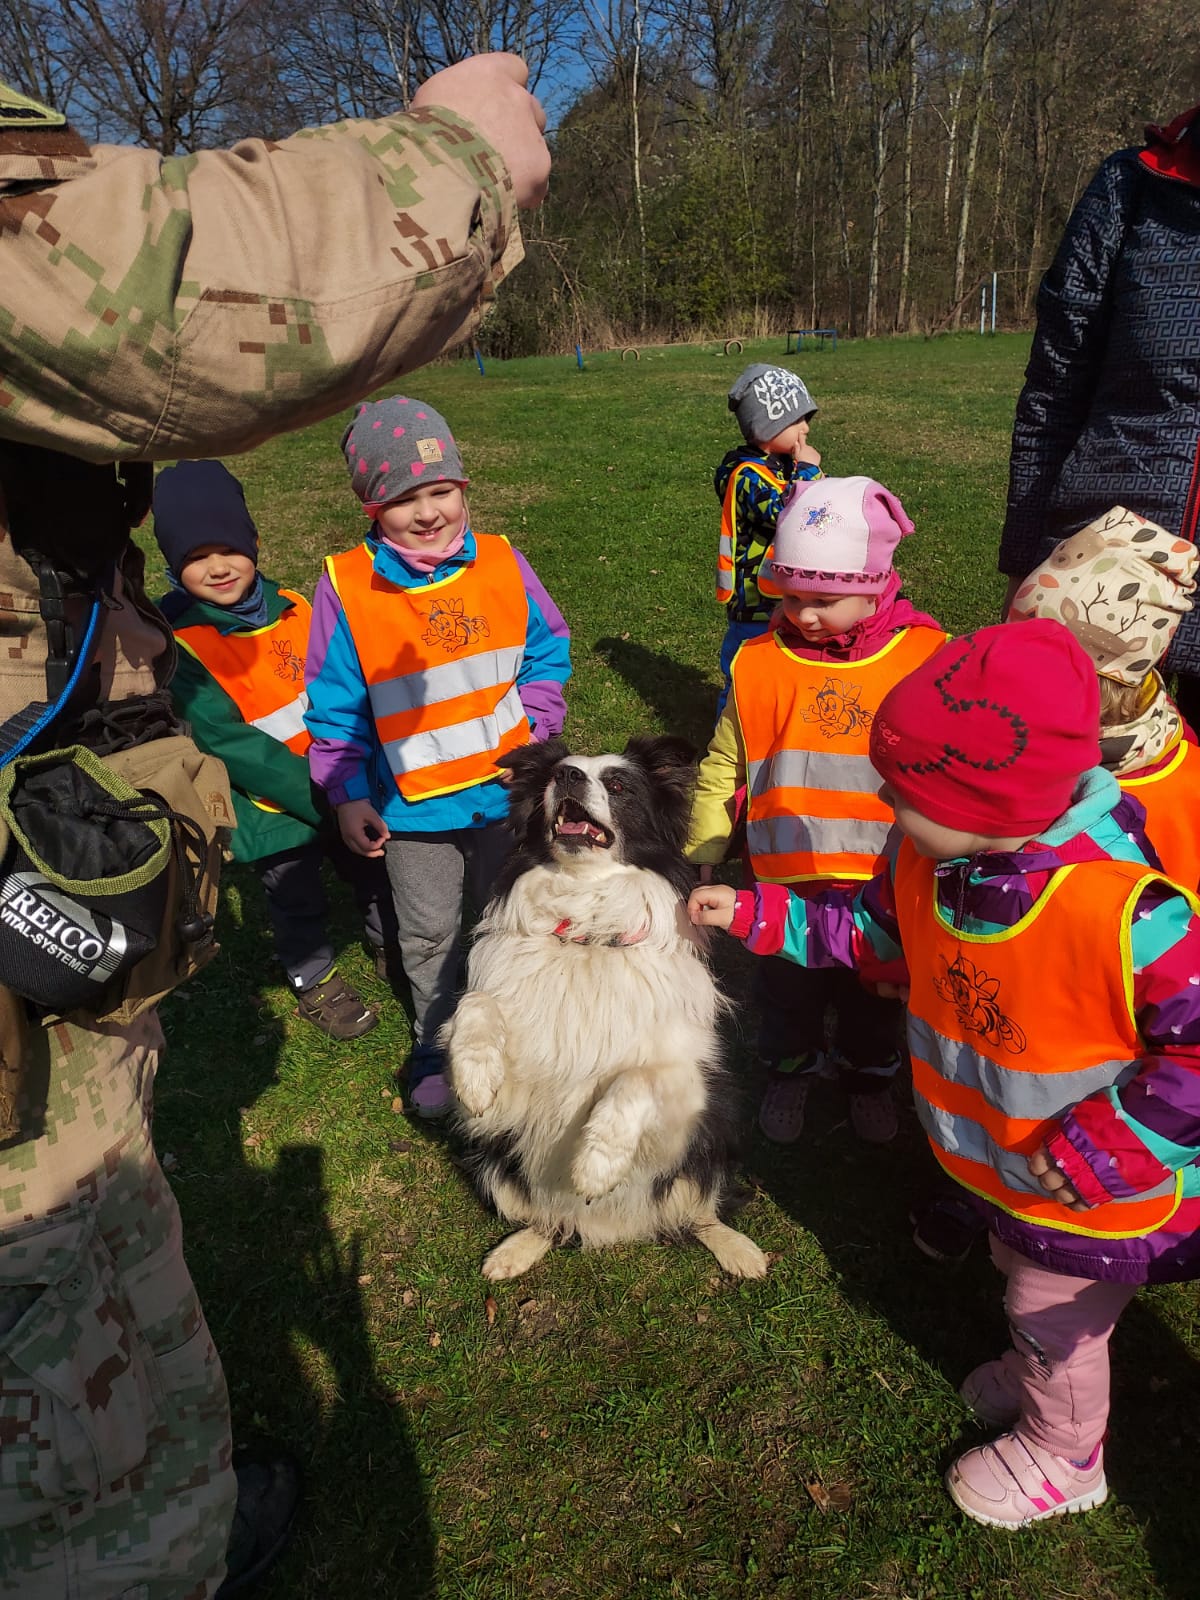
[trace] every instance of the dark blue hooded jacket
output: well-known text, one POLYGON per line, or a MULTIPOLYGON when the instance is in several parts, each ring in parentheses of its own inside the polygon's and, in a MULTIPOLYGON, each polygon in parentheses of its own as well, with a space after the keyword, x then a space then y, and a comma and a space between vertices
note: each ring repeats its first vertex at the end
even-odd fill
MULTIPOLYGON (((1037 329, 1014 424, 1007 514, 998 562, 1003 572, 1023 576, 1048 555, 1057 543, 1118 503, 1194 542, 1200 520, 1200 106, 1163 129, 1148 129, 1147 147, 1118 152, 1104 162, 1076 207, 1039 293, 1037 329)), ((1170 669, 1200 676, 1200 607, 1185 616, 1166 660, 1170 669)))

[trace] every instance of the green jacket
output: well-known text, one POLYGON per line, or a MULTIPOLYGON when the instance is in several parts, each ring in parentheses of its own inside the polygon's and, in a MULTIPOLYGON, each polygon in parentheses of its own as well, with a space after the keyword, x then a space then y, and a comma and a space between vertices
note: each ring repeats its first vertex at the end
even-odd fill
MULTIPOLYGON (((237 825, 231 838, 234 860, 252 862, 314 840, 322 818, 315 805, 307 760, 245 721, 234 701, 196 658, 181 647, 170 689, 178 714, 190 724, 193 739, 200 749, 219 758, 228 770, 237 825), (263 811, 249 797, 256 794, 283 808, 279 813, 263 811)), ((240 627, 226 608, 195 600, 175 590, 158 603, 175 630, 207 625, 226 635, 240 627)), ((268 622, 276 622, 288 606, 276 583, 263 576, 263 589, 268 609, 268 622)))

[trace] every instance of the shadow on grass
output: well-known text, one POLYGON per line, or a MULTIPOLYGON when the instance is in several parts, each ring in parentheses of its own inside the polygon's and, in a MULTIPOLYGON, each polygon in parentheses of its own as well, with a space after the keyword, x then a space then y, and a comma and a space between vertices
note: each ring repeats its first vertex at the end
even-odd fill
POLYGON ((700 753, 707 748, 716 719, 717 688, 704 673, 631 640, 602 636, 593 646, 596 654, 628 684, 667 729, 691 742, 700 753))
MULTIPOLYGON (((261 994, 269 946, 258 893, 242 930, 221 923, 227 951, 165 1010, 168 1038, 156 1123, 156 1144, 177 1157, 173 1180, 184 1217, 186 1254, 224 1366, 230 1391, 235 1444, 275 1440, 298 1456, 305 1485, 295 1540, 260 1590, 263 1600, 315 1600, 319 1596, 380 1592, 427 1600, 435 1594, 435 1546, 424 1483, 404 1405, 377 1372, 363 1293, 363 1237, 332 1226, 325 1154, 315 1143, 282 1144, 271 1166, 253 1164, 245 1151, 258 1145, 256 1103, 277 1081, 286 1040, 283 1023, 267 1009, 261 994)), ((353 1045, 333 1046, 314 1033, 315 1051, 331 1058, 315 1080, 317 1095, 342 1093, 343 1075, 356 1071, 353 1045)), ((338 944, 354 943, 347 907, 334 934, 338 944)))
MULTIPOLYGON (((913 1245, 909 1209, 939 1188, 939 1177, 912 1109, 908 1081, 896 1093, 902 1108, 902 1132, 891 1146, 873 1149, 857 1140, 848 1126, 845 1101, 834 1084, 820 1083, 813 1090, 803 1138, 794 1148, 774 1147, 757 1134, 749 1141, 749 1175, 788 1215, 817 1238, 848 1301, 881 1318, 894 1335, 956 1387, 974 1366, 1003 1352, 1009 1341, 1003 1310, 1003 1279, 991 1264, 983 1234, 964 1263, 953 1267, 928 1261, 913 1245)), ((1170 1600, 1195 1600, 1200 1533, 1194 1514, 1194 1444, 1200 1433, 1200 1372, 1195 1354, 1162 1321, 1150 1296, 1142 1296, 1127 1311, 1112 1341, 1113 1401, 1107 1468, 1112 1498, 1136 1519, 1162 1595, 1170 1600)), ((942 1470, 961 1452, 986 1438, 964 1413, 962 1429, 932 1444, 942 1470)), ((1040 1529, 1020 1537, 1044 1537, 1040 1529)))

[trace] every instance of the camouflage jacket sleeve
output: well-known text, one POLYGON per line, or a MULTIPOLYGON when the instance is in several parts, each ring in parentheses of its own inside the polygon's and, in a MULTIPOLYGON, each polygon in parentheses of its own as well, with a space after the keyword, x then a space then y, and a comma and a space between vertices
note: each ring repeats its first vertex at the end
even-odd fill
POLYGON ((346 122, 303 132, 277 143, 249 139, 228 150, 165 158, 145 149, 103 146, 52 156, 0 149, 0 223, 4 268, 0 286, 0 436, 62 450, 90 460, 216 455, 245 450, 274 434, 326 417, 468 337, 496 283, 523 255, 510 179, 502 162, 471 126, 446 111, 430 107, 380 120, 346 122))

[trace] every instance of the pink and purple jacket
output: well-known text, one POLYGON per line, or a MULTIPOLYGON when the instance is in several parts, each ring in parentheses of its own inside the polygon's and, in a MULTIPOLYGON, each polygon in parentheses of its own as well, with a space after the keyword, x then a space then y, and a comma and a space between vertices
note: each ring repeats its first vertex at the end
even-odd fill
MULTIPOLYGON (((1075 1104, 1047 1142, 1052 1157, 1085 1202, 1137 1195, 1181 1170, 1184 1200, 1167 1225, 1143 1237, 1099 1240, 1033 1225, 980 1200, 993 1233, 1019 1253, 1049 1269, 1080 1277, 1138 1283, 1183 1280, 1200 1276, 1200 1038, 1200 921, 1180 894, 1160 882, 1142 891, 1132 921, 1133 1005, 1144 1052, 1118 1084, 1075 1104)), ((955 925, 973 934, 989 934, 1012 926, 1028 913, 1060 869, 1072 863, 1111 858, 1159 865, 1145 834, 1141 803, 1121 794, 1112 775, 1098 768, 1083 777, 1071 808, 1039 839, 1012 853, 990 852, 937 864, 938 904, 955 925)), ((830 890, 804 898, 772 883, 739 893, 730 932, 758 955, 780 954, 802 966, 855 968, 866 983, 907 983, 890 868, 856 890, 830 890)), ((1098 930, 1097 941, 1116 941, 1115 930, 1098 930)))

